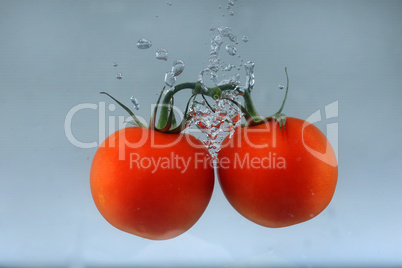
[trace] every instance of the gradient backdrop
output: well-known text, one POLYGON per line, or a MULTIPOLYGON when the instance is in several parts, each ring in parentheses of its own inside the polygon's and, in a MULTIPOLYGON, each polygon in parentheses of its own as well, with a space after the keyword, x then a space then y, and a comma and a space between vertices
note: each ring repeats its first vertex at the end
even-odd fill
MULTIPOLYGON (((153 267, 162 265, 232 267, 273 266, 302 267, 354 265, 367 266, 402 266, 402 214, 401 125, 402 107, 402 1, 254 1, 236 0, 231 10, 227 9, 228 1, 160 1, 39 1, 1 0, 0 8, 0 266, 54 266, 67 267, 144 266, 153 267), (208 65, 209 42, 213 34, 209 29, 211 25, 231 27, 240 40, 245 34, 250 40, 246 43, 240 41, 236 51, 242 58, 232 58, 234 62, 254 60, 256 81, 253 94, 256 105, 261 114, 273 114, 280 106, 284 91, 278 90, 278 84, 285 83, 284 67, 288 67, 290 82, 289 98, 284 113, 304 119, 321 110, 322 120, 316 124, 327 134, 338 149, 339 167, 339 183, 333 200, 324 212, 309 222, 281 229, 268 229, 254 224, 240 216, 227 202, 217 184, 210 204, 202 218, 189 232, 172 240, 156 242, 129 235, 110 226, 100 215, 93 203, 89 187, 89 170, 96 148, 78 148, 67 139, 64 126, 67 114, 76 105, 88 103, 98 108, 81 110, 72 119, 72 133, 77 140, 88 143, 99 140, 99 104, 106 101, 106 119, 127 115, 123 109, 107 110, 111 101, 98 92, 107 91, 128 105, 133 94, 142 105, 137 115, 149 120, 150 109, 163 85, 164 76, 176 58, 186 62, 185 70, 178 78, 178 83, 196 81, 200 70, 208 65), (163 47, 170 53, 167 61, 155 60, 155 50, 163 47), (142 37, 154 42, 149 50, 137 49, 136 44, 142 37), (326 120, 325 106, 332 104, 330 111, 334 117, 326 120), (328 123, 338 127, 338 132, 327 133, 328 123), (116 73, 122 73, 124 79, 116 80, 116 73)), ((183 108, 189 93, 176 97, 176 104, 183 108)), ((105 121, 106 131, 111 125, 105 121)))

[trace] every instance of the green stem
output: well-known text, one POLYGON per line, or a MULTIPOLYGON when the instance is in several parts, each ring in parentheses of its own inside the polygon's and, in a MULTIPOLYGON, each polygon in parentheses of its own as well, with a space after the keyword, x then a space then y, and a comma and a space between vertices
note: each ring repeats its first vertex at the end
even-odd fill
POLYGON ((248 116, 250 116, 253 122, 256 123, 261 121, 264 120, 258 113, 255 108, 249 91, 247 90, 245 90, 243 97, 244 101, 244 105, 245 109, 248 113, 248 116))
POLYGON ((112 96, 109 94, 105 92, 100 92, 100 94, 104 94, 111 98, 112 99, 118 104, 125 110, 130 114, 133 119, 134 124, 140 127, 146 127, 145 125, 140 122, 140 121, 130 109, 116 99, 112 96))
POLYGON ((157 129, 162 129, 166 126, 168 122, 170 102, 172 97, 178 92, 184 89, 191 89, 194 96, 195 95, 200 94, 211 97, 215 100, 221 98, 222 91, 235 89, 235 85, 229 84, 224 85, 211 88, 207 88, 206 91, 201 85, 199 81, 195 83, 186 83, 180 84, 174 87, 174 89, 167 92, 166 93, 160 105, 160 114, 158 122, 156 126, 157 129))
POLYGON ((209 103, 205 97, 203 93, 202 95, 201 93, 202 97, 207 105, 211 110, 212 111, 214 112, 215 111, 211 105, 209 103))

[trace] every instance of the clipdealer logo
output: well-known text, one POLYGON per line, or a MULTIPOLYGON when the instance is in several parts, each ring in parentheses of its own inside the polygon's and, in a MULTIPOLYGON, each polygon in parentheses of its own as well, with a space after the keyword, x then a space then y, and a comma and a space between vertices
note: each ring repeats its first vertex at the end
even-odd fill
MULTIPOLYGON (((338 122, 334 121, 336 122, 326 124, 326 134, 327 140, 326 151, 323 153, 317 151, 307 145, 304 140, 304 130, 302 133, 302 138, 303 144, 307 151, 311 154, 316 158, 330 165, 335 166, 338 164, 331 161, 331 162, 328 161, 326 155, 332 153, 328 148, 332 147, 337 160, 338 158, 338 138, 339 134, 338 129, 338 122)), ((338 101, 335 101, 325 106, 324 111, 326 121, 330 119, 338 118, 338 101)), ((303 128, 309 123, 313 124, 322 121, 322 110, 318 110, 312 114, 307 118, 303 128)))
MULTIPOLYGON (((126 117, 121 115, 117 116, 113 115, 106 116, 106 102, 99 102, 98 104, 92 103, 84 103, 78 104, 71 108, 66 115, 64 123, 64 127, 65 135, 69 142, 73 145, 79 148, 86 149, 97 148, 95 147, 101 146, 102 142, 107 138, 106 134, 109 136, 118 130, 127 127, 128 122, 132 121, 131 115, 126 117), (73 120, 75 116, 79 116, 79 112, 87 109, 97 111, 98 123, 98 137, 97 141, 85 142, 80 141, 74 136, 72 128, 73 120), (116 116, 117 118, 117 128, 116 125, 116 116)), ((183 117, 183 113, 177 106, 173 106, 174 110, 178 116, 178 122, 183 117)), ((116 105, 110 103, 107 108, 109 112, 114 112, 116 109, 116 105)), ((137 115, 137 118, 142 122, 147 122, 147 120, 137 115)), ((151 105, 151 115, 154 110, 155 104, 151 105)))
MULTIPOLYGON (((71 144, 77 147, 84 149, 96 148, 101 145, 106 138, 106 131, 110 135, 119 129, 123 129, 127 126, 127 122, 131 120, 131 117, 118 116, 117 119, 118 124, 116 129, 116 115, 106 116, 106 102, 99 102, 98 104, 92 103, 81 103, 71 108, 66 115, 64 124, 64 128, 66 137, 71 144), (98 124, 98 141, 86 142, 79 141, 73 134, 72 127, 72 123, 75 116, 84 109, 97 110, 98 124)), ((337 160, 338 158, 338 122, 334 119, 338 118, 338 101, 335 101, 325 106, 324 111, 320 109, 316 111, 307 118, 304 127, 311 123, 312 124, 326 120, 331 120, 332 122, 326 124, 326 134, 328 141, 327 148, 332 147, 337 160), (323 114, 326 116, 323 118, 323 114)), ((242 159, 238 154, 231 159, 238 168, 265 168, 270 169, 275 168, 277 169, 286 168, 286 159, 273 153, 269 153, 265 158, 254 158, 251 154, 246 154, 242 159)), ((167 163, 165 159, 150 159, 140 160, 140 155, 133 155, 131 161, 143 168, 147 166, 172 167, 174 163, 181 163, 182 167, 188 168, 188 160, 175 158, 172 163, 167 163), (151 165, 152 161, 156 161, 156 165, 151 165)), ((310 147, 305 141, 304 133, 303 131, 302 138, 303 145, 310 154, 324 162, 329 158, 325 155, 331 153, 328 149, 324 152, 319 152, 310 147)), ((221 168, 227 168, 229 165, 229 159, 221 158, 214 163, 219 166, 221 168)), ((173 143, 165 145, 150 144, 156 148, 169 147, 175 144, 173 143)), ((142 144, 130 144, 123 140, 126 145, 133 148, 138 148, 142 144)), ((114 104, 109 104, 107 109, 111 112, 115 111, 116 107, 114 104)), ((174 106, 175 111, 181 116, 183 115, 180 109, 174 106)), ((276 138, 274 135, 271 146, 276 147, 276 138)), ((120 159, 125 155, 123 151, 119 155, 120 159)), ((143 122, 147 122, 144 118, 138 117, 143 122)), ((334 166, 338 163, 326 163, 334 166)), ((154 137, 150 137, 152 143, 154 137)), ((176 141, 179 142, 182 137, 176 141)), ((146 139, 144 136, 143 143, 146 139)), ((244 142, 252 142, 247 140, 244 142)), ((150 108, 153 110, 154 106, 150 108)))
MULTIPOLYGON (((65 118, 64 129, 66 137, 71 144, 79 148, 86 149, 95 148, 99 146, 106 138, 106 106, 105 102, 99 102, 99 104, 91 103, 82 103, 75 106, 70 109, 65 118), (85 109, 98 110, 98 141, 86 142, 79 141, 73 134, 72 129, 72 122, 74 117, 78 113, 85 109)), ((116 124, 116 120, 115 116, 108 116, 108 127, 109 135, 116 131, 115 124, 116 124)), ((124 128, 127 124, 126 122, 130 120, 130 117, 118 116, 118 128, 124 128)), ((113 103, 108 105, 108 110, 112 112, 115 111, 116 107, 113 103)))
POLYGON ((188 169, 190 167, 194 169, 206 169, 208 166, 213 167, 217 167, 221 169, 286 169, 286 161, 284 157, 277 156, 276 153, 269 152, 266 157, 254 157, 247 153, 241 156, 236 152, 233 157, 226 157, 218 158, 214 160, 210 157, 206 157, 205 153, 195 153, 194 156, 184 157, 171 151, 168 156, 155 156, 143 155, 138 152, 130 152, 129 167, 130 169, 141 170, 146 170, 152 173, 165 169, 168 170, 178 170, 182 173, 185 173, 188 169))

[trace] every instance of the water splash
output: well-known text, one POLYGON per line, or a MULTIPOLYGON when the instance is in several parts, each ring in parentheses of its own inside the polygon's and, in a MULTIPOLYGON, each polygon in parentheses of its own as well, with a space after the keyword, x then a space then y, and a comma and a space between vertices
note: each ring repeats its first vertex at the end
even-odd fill
MULTIPOLYGON (((198 77, 198 81, 201 85, 201 87, 207 94, 208 90, 206 83, 210 81, 216 86, 230 84, 235 86, 234 90, 224 90, 220 99, 216 100, 210 100, 210 104, 203 100, 194 100, 189 109, 188 114, 190 118, 186 125, 188 129, 194 129, 200 132, 200 139, 208 149, 212 158, 215 159, 220 149, 220 145, 225 137, 233 135, 234 131, 240 126, 243 115, 240 109, 231 100, 241 101, 236 99, 247 90, 252 90, 254 83, 254 73, 253 71, 254 63, 250 61, 244 64, 241 57, 234 57, 237 53, 237 48, 233 45, 238 44, 238 39, 230 27, 221 26, 219 27, 211 26, 209 30, 216 31, 216 35, 211 38, 208 62, 208 65, 201 70, 198 77), (239 73, 233 73, 233 71, 245 69, 246 79, 243 84, 239 73), (226 72, 221 76, 225 78, 219 77, 220 72, 226 72), (221 47, 226 52, 221 55, 221 47), (229 77, 227 80, 226 75, 229 77)), ((247 42, 249 37, 243 37, 242 41, 247 42)), ((232 0, 228 2, 234 3, 232 0)), ((233 6, 229 4, 229 7, 233 6)))
POLYGON ((147 49, 151 47, 152 46, 152 42, 146 39, 140 39, 137 43, 137 48, 142 49, 147 49))
POLYGON ((192 127, 200 131, 202 135, 199 139, 202 141, 209 151, 212 159, 216 159, 217 155, 220 150, 220 146, 223 140, 227 135, 231 136, 240 125, 243 115, 238 107, 233 105, 229 99, 234 100, 238 94, 236 90, 228 90, 224 92, 224 98, 217 100, 211 107, 203 100, 199 101, 195 100, 189 109, 188 114, 191 118, 187 125, 188 127, 192 127))

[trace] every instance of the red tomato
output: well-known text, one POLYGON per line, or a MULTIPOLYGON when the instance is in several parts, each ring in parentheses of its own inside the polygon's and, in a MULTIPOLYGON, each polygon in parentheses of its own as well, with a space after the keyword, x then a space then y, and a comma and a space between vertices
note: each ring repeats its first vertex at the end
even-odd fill
POLYGON ((141 237, 155 240, 170 239, 183 233, 193 226, 201 216, 209 203, 212 194, 214 183, 214 173, 213 168, 208 161, 208 152, 201 142, 188 134, 164 134, 150 129, 135 127, 130 127, 118 131, 108 137, 99 148, 94 157, 91 169, 90 180, 92 195, 97 208, 106 220, 115 227, 121 230, 141 237))
POLYGON ((316 216, 325 209, 332 199, 337 182, 338 170, 336 157, 332 148, 324 134, 315 126, 305 121, 295 118, 287 118, 285 128, 280 129, 277 121, 272 120, 260 125, 242 128, 235 132, 231 139, 226 139, 218 156, 219 161, 218 166, 219 182, 226 197, 230 203, 241 215, 258 224, 268 227, 285 227, 306 221, 316 216))

